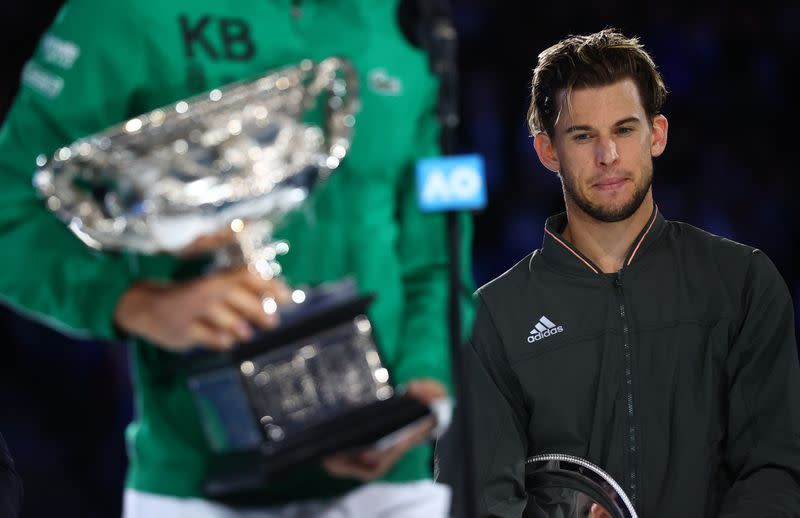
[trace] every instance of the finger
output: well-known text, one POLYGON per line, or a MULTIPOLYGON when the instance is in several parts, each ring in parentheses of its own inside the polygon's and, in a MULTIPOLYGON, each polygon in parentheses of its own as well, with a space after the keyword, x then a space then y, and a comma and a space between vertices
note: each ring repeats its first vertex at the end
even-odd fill
POLYGON ((259 275, 248 270, 244 270, 238 278, 240 282, 255 294, 263 296, 270 296, 276 300, 280 305, 291 301, 291 292, 287 285, 279 278, 265 279, 259 275))
POLYGON ((392 462, 405 453, 414 446, 428 439, 432 430, 435 426, 435 419, 432 417, 427 417, 421 422, 413 427, 396 443, 386 449, 378 450, 368 450, 361 453, 360 459, 368 463, 381 463, 388 458, 392 462))
POLYGON ((408 449, 408 446, 401 448, 392 448, 384 452, 379 458, 377 462, 365 464, 357 464, 355 468, 361 480, 366 482, 374 480, 382 476, 389 471, 389 470, 408 449))
POLYGON ((178 251, 177 255, 182 258, 189 258, 195 255, 198 255, 204 251, 208 250, 208 239, 204 237, 200 237, 191 242, 190 244, 178 251))
POLYGON ((226 295, 225 302, 235 311, 246 319, 262 328, 267 329, 275 327, 279 321, 275 314, 268 314, 264 311, 261 297, 247 290, 241 288, 237 286, 229 291, 226 295))
POLYGON ((432 415, 425 418, 415 427, 406 440, 411 446, 429 438, 431 433, 436 425, 436 420, 432 415))
POLYGON ((209 235, 204 235, 197 238, 177 254, 182 257, 186 257, 214 250, 231 243, 235 240, 235 234, 231 229, 227 228, 209 235))
POLYGON ((375 468, 363 466, 351 458, 334 456, 323 459, 322 465, 329 474, 338 477, 355 479, 364 482, 370 481, 377 477, 375 468))
POLYGON ((417 379, 409 382, 406 386, 406 394, 426 405, 428 405, 435 400, 445 397, 447 394, 445 387, 438 381, 430 379, 417 379))
POLYGON ((212 350, 223 351, 231 349, 235 343, 235 338, 231 334, 219 331, 202 322, 198 321, 191 324, 189 330, 189 334, 191 338, 190 343, 200 345, 212 350))
POLYGON ((381 461, 387 450, 383 449, 370 449, 353 454, 352 462, 366 469, 374 469, 381 461))
POLYGON ((215 331, 219 333, 226 333, 240 340, 251 340, 253 332, 250 326, 245 318, 231 307, 221 302, 217 302, 210 305, 202 319, 203 323, 207 324, 215 331))
POLYGON ((405 437, 397 443, 389 448, 384 450, 373 449, 353 454, 336 454, 328 457, 322 465, 332 474, 337 476, 355 478, 364 482, 374 480, 385 474, 410 448, 426 439, 434 426, 435 420, 428 417, 424 422, 417 426, 405 437))
POLYGON ((332 475, 343 478, 348 477, 356 478, 355 473, 356 469, 353 465, 352 461, 348 459, 342 454, 335 454, 323 458, 322 465, 325 470, 332 475))
POLYGON ((370 474, 372 470, 377 468, 381 461, 380 457, 372 460, 364 460, 361 453, 352 453, 351 452, 334 454, 326 457, 325 461, 337 471, 348 476, 356 476, 361 478, 370 474))

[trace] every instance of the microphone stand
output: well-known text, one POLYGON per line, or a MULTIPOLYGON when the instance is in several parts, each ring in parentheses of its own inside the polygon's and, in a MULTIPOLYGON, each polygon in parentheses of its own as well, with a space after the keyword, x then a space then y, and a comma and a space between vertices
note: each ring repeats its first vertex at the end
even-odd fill
MULTIPOLYGON (((476 517, 476 509, 473 503, 475 492, 473 475, 475 471, 473 449, 471 405, 466 384, 462 347, 460 300, 462 286, 460 237, 461 231, 457 212, 450 211, 446 213, 449 255, 450 259, 448 312, 449 318, 449 341, 455 394, 460 421, 448 432, 453 434, 453 452, 463 452, 464 469, 458 470, 454 482, 453 508, 458 508, 456 502, 459 495, 461 508, 464 518, 476 517)), ((457 33, 452 20, 450 4, 445 0, 417 0, 421 16, 420 39, 429 56, 431 71, 438 77, 440 85, 437 106, 441 129, 440 139, 442 155, 450 155, 456 152, 456 135, 460 119, 458 109, 457 33)))

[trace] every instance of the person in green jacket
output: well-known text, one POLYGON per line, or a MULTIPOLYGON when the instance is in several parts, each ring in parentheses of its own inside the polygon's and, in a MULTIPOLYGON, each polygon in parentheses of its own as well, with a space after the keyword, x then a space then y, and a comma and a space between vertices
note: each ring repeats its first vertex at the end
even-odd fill
MULTIPOLYGON (((281 260, 289 284, 312 284, 354 275, 360 291, 378 294, 370 312, 385 361, 396 382, 425 403, 446 395, 450 383, 447 332, 448 257, 443 215, 422 213, 416 206, 413 176, 415 160, 439 153, 435 108, 438 84, 428 69, 427 56, 404 40, 396 21, 397 1, 352 0, 291 2, 287 0, 163 2, 71 0, 64 5, 23 71, 20 90, 0 132, 0 248, 0 295, 14 308, 72 335, 132 342, 136 418, 127 431, 129 459, 125 498, 125 516, 228 516, 234 507, 204 500, 200 488, 211 456, 182 370, 172 360, 197 341, 222 350, 252 335, 254 328, 276 325, 260 311, 260 295, 286 296, 286 287, 275 281, 264 281, 243 270, 197 277, 196 261, 171 256, 97 252, 86 247, 46 209, 30 184, 37 157, 138 114, 236 80, 252 78, 280 66, 337 55, 350 59, 359 73, 362 101, 351 149, 339 170, 313 195, 314 213, 297 212, 277 236, 291 241, 292 251, 281 260)), ((288 516, 289 512, 327 516, 435 516, 447 513, 448 489, 432 482, 429 424, 389 451, 360 456, 340 454, 275 481, 238 499, 267 513, 262 516, 288 516)), ((469 221, 464 220, 462 270, 468 274, 469 221)), ((464 288, 464 314, 470 320, 469 286, 464 288)))

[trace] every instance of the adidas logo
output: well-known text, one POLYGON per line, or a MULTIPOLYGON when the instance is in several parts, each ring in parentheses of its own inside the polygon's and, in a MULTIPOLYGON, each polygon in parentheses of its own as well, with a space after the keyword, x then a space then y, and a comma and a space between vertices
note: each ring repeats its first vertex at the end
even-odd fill
POLYGON ((533 343, 542 339, 564 331, 563 326, 559 325, 557 326, 545 316, 541 316, 534 328, 530 331, 530 335, 526 338, 529 343, 533 343))

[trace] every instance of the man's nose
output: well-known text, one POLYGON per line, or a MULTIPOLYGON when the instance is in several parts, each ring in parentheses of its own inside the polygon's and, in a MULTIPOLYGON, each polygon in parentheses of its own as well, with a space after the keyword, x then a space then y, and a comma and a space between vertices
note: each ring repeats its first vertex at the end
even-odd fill
POLYGON ((611 165, 620 158, 619 157, 616 144, 614 140, 610 138, 599 138, 597 141, 597 147, 596 152, 598 164, 605 166, 611 165))

